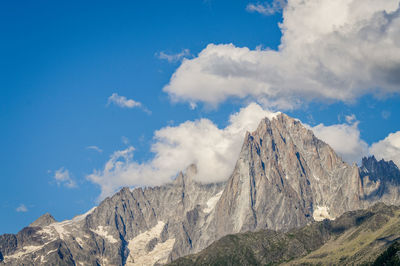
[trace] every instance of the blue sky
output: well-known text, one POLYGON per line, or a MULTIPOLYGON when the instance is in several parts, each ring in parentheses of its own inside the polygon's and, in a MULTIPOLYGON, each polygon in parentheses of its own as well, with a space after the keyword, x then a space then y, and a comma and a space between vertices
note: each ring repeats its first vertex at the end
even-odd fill
MULTIPOLYGON (((186 121, 210 121, 221 130, 235 123, 228 118, 252 102, 257 102, 264 110, 282 111, 300 119, 312 127, 322 124, 318 129, 322 138, 329 138, 324 130, 338 129, 355 137, 354 145, 366 144, 363 154, 371 153, 370 146, 399 131, 400 100, 399 62, 399 41, 390 35, 382 37, 393 41, 393 47, 380 47, 378 43, 370 49, 390 51, 392 56, 385 60, 385 53, 378 58, 357 57, 345 73, 335 71, 348 65, 333 66, 330 61, 317 60, 337 76, 333 81, 319 72, 304 78, 306 74, 297 72, 297 68, 306 68, 311 59, 305 55, 301 64, 293 59, 311 52, 295 48, 299 37, 316 28, 326 34, 328 44, 342 51, 347 45, 359 43, 356 35, 347 34, 348 42, 340 43, 327 32, 308 25, 305 30, 296 28, 290 23, 299 14, 282 11, 286 4, 282 1, 267 2, 199 0, 195 1, 113 1, 71 1, 63 3, 51 1, 3 1, 0 5, 0 124, 0 174, 2 183, 0 233, 15 233, 44 213, 49 212, 58 220, 69 219, 88 210, 98 203, 99 197, 104 190, 104 178, 117 179, 143 164, 153 166, 154 152, 162 154, 169 145, 158 148, 154 146, 159 140, 153 138, 155 131, 185 135, 189 127, 180 126, 186 121), (282 41, 288 52, 278 54, 282 58, 277 61, 270 51, 277 51, 283 34, 277 23, 282 23, 284 15, 287 22, 286 41, 282 41), (116 161, 124 162, 127 169, 106 175, 102 169, 114 156, 116 161), (142 104, 131 108, 119 106, 109 98, 115 94, 142 104), (231 82, 236 74, 248 85, 236 88, 231 82), (319 86, 304 89, 314 77, 319 86), (98 183, 87 177, 92 174, 103 178, 98 183), (366 69, 353 67, 358 64, 369 65, 366 69), (290 66, 282 65, 281 61, 294 62, 290 66), (351 73, 355 78, 350 81, 346 73, 351 73), (211 78, 204 80, 203 71, 211 78), (392 64, 387 66, 382 63, 389 60, 392 64), (343 125, 333 128, 326 128, 332 125, 343 125), (116 151, 126 151, 122 156, 116 151)), ((385 155, 384 147, 396 148, 397 140, 393 138, 373 150, 385 155)), ((124 183, 124 179, 115 185, 149 184, 152 172, 143 175, 144 182, 124 183)), ((314 57, 327 58, 326 50, 312 49, 314 57)), ((364 17, 383 11, 372 6, 364 17)), ((195 130, 211 126, 199 122, 192 125, 195 130)), ((396 149, 387 156, 396 161, 399 154, 396 149)), ((385 14, 396 14, 392 6, 386 6, 385 14)), ((340 13, 346 1, 342 6, 331 7, 333 13, 340 13)), ((287 6, 299 9, 295 1, 289 1, 287 6)))

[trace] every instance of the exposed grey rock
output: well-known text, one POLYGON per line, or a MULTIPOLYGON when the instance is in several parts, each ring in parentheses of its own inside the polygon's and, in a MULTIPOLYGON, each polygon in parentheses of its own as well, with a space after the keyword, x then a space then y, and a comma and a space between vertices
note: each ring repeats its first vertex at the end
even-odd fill
POLYGON ((383 160, 377 161, 375 157, 374 156, 367 158, 363 158, 362 162, 362 166, 360 168, 360 173, 363 185, 364 196, 364 200, 370 202, 381 201, 387 204, 398 204, 400 201, 400 173, 399 169, 396 164, 392 161, 387 162, 383 160))
POLYGON ((28 226, 30 227, 43 227, 55 222, 57 222, 56 221, 52 215, 48 213, 45 214, 41 216, 35 221, 28 226))
POLYGON ((355 165, 348 165, 337 155, 329 145, 318 139, 298 121, 281 113, 275 119, 263 119, 255 132, 247 133, 238 160, 230 178, 225 183, 211 184, 203 184, 196 182, 193 178, 197 173, 196 165, 191 165, 172 182, 162 186, 130 189, 124 188, 114 195, 102 201, 100 205, 86 213, 67 221, 57 222, 49 215, 45 215, 17 234, 0 236, 0 252, 4 263, 8 265, 34 264, 91 265, 145 265, 162 264, 182 256, 202 250, 212 242, 228 234, 260 229, 287 230, 326 218, 332 219, 348 211, 367 207, 378 201, 393 204, 400 204, 399 191, 399 169, 391 162, 377 161, 373 158, 363 160, 363 165, 360 169, 355 165))
POLYGON ((194 181, 192 177, 196 174, 196 166, 191 165, 172 182, 163 186, 148 188, 122 189, 112 197, 106 199, 97 207, 84 214, 67 221, 55 222, 47 215, 43 216, 16 235, 0 235, 0 250, 4 258, 3 264, 11 265, 30 264, 91 265, 108 265, 143 264, 140 262, 165 263, 184 254, 191 253, 193 248, 192 237, 197 233, 195 227, 203 222, 205 214, 201 211, 207 207, 207 201, 224 189, 224 183, 212 184, 201 184, 194 181), (141 253, 147 255, 138 257, 141 253), (150 237, 146 236, 150 231, 150 237))

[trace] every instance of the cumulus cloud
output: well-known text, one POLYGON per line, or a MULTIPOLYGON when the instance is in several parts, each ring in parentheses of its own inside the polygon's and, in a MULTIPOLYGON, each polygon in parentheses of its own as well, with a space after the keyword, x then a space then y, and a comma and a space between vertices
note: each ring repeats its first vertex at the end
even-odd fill
POLYGON ((359 123, 354 115, 346 116, 347 123, 341 124, 336 124, 327 126, 322 123, 318 125, 313 127, 309 127, 314 133, 316 137, 322 140, 328 144, 334 149, 337 154, 341 156, 343 160, 351 164, 360 162, 363 156, 368 156, 368 145, 365 141, 361 139, 359 130, 358 125, 359 123))
POLYGON ((124 150, 114 152, 102 170, 97 170, 87 176, 88 180, 99 185, 102 191, 99 200, 110 195, 122 186, 147 186, 163 184, 171 180, 178 173, 193 163, 197 165, 198 171, 195 180, 206 183, 226 180, 232 172, 241 148, 246 131, 254 131, 262 118, 275 116, 274 113, 264 110, 258 105, 253 103, 230 116, 229 125, 221 129, 211 121, 207 119, 188 121, 176 126, 169 126, 156 131, 154 135, 154 142, 151 147, 154 157, 149 161, 142 163, 135 161, 133 155, 135 147, 130 147, 124 150))
MULTIPOLYGON (((196 103, 201 102, 214 106, 230 98, 251 98, 270 108, 289 109, 300 107, 305 102, 316 100, 350 102, 365 94, 373 93, 378 96, 400 92, 400 17, 399 0, 376 1, 372 0, 288 0, 283 12, 283 21, 280 25, 282 36, 279 50, 259 49, 252 50, 246 47, 237 47, 232 44, 210 44, 194 58, 183 61, 163 90, 168 93, 173 101, 189 102, 194 107, 196 103)), ((256 10, 256 4, 251 9, 256 10)))
POLYGON ((260 2, 256 3, 250 3, 246 6, 246 10, 249 12, 256 12, 265 15, 272 15, 283 10, 284 6, 286 5, 286 1, 284 0, 273 0, 271 4, 267 2, 261 3, 260 2))
POLYGON ((384 139, 376 143, 372 144, 369 151, 372 154, 378 159, 392 160, 399 168, 400 166, 400 131, 395 132, 397 133, 392 133, 390 134, 384 139))
POLYGON ((16 209, 17 212, 27 212, 28 210, 28 209, 24 204, 20 204, 16 209))
POLYGON ((114 93, 108 98, 107 105, 114 104, 119 107, 124 108, 130 108, 128 109, 134 108, 136 107, 141 109, 145 112, 149 114, 151 114, 151 111, 146 108, 141 102, 136 101, 132 99, 128 99, 127 97, 118 95, 117 93, 114 93))
POLYGON ((57 183, 58 186, 63 185, 69 188, 73 188, 77 187, 77 186, 76 182, 72 179, 68 170, 63 167, 61 167, 61 168, 55 171, 54 178, 57 183))
POLYGON ((104 151, 102 149, 97 146, 93 145, 91 146, 87 146, 86 149, 93 150, 99 153, 101 153, 104 151))
POLYGON ((359 123, 354 114, 345 117, 347 123, 330 125, 328 126, 321 124, 313 127, 306 125, 309 129, 311 129, 317 137, 331 146, 337 154, 341 156, 343 160, 351 164, 354 163, 360 163, 362 157, 373 155, 378 159, 383 159, 387 161, 391 160, 399 166, 400 164, 400 131, 390 134, 384 139, 369 145, 361 138, 358 126, 359 123))
POLYGON ((156 55, 159 59, 166 60, 170 63, 175 63, 182 60, 182 59, 187 57, 191 55, 189 49, 185 49, 180 52, 181 53, 173 54, 169 54, 165 52, 162 51, 158 53, 156 53, 156 55))
MULTIPOLYGON (((241 148, 246 131, 254 131, 261 120, 266 117, 271 119, 278 114, 265 110, 257 103, 252 103, 231 115, 227 127, 219 128, 210 119, 201 119, 193 121, 187 121, 175 126, 168 126, 155 131, 151 150, 154 155, 150 160, 143 162, 138 162, 134 157, 135 148, 131 146, 123 150, 114 151, 102 169, 94 170, 92 174, 88 175, 87 179, 100 186, 101 190, 99 200, 111 195, 121 187, 151 186, 158 185, 171 181, 178 173, 192 164, 197 164, 198 172, 194 180, 205 183, 223 181, 229 177, 233 170, 241 148)), ((372 153, 387 160, 391 159, 398 163, 400 156, 400 132, 389 136, 388 138, 369 147, 367 143, 360 138, 359 123, 355 115, 347 115, 346 123, 330 125, 319 124, 313 127, 305 124, 305 126, 312 130, 316 136, 328 144, 348 163, 359 163, 362 157, 372 153)))

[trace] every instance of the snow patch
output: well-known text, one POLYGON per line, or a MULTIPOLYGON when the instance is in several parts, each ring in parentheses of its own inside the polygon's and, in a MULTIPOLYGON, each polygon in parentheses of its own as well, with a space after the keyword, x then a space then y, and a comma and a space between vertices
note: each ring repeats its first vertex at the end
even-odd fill
POLYGON ((18 252, 11 255, 5 256, 4 257, 5 262, 9 259, 17 259, 22 257, 26 255, 37 251, 43 248, 46 245, 42 245, 38 246, 27 246, 23 247, 21 251, 18 252))
POLYGON ((70 224, 70 220, 66 220, 68 221, 58 222, 60 223, 54 223, 50 225, 56 231, 60 238, 60 239, 64 240, 64 236, 66 236, 70 233, 63 227, 65 226, 69 224, 70 224))
POLYGON ((85 213, 74 217, 73 219, 60 222, 56 222, 49 225, 43 228, 42 229, 39 233, 43 233, 49 236, 50 238, 55 239, 57 238, 57 234, 60 239, 64 240, 64 238, 71 234, 74 230, 73 229, 78 226, 80 222, 84 220, 88 215, 94 211, 96 207, 94 207, 85 213))
POLYGON ((116 243, 119 241, 117 240, 113 237, 114 236, 109 235, 107 231, 106 232, 105 227, 101 226, 97 226, 99 227, 95 230, 92 230, 92 232, 93 232, 107 240, 108 242, 112 243, 116 243))
POLYGON ((85 213, 74 217, 71 221, 72 223, 79 222, 83 220, 97 208, 95 207, 94 207, 85 213))
POLYGON ((208 206, 202 211, 205 213, 209 213, 213 210, 216 205, 216 204, 220 198, 223 192, 223 190, 221 190, 221 191, 217 193, 217 194, 213 196, 208 200, 206 204, 208 206))
POLYGON ((46 256, 54 252, 58 251, 58 248, 51 250, 47 252, 46 256))
POLYGON ((155 226, 149 230, 138 235, 129 241, 128 245, 128 249, 130 250, 129 256, 127 260, 127 265, 153 265, 157 263, 163 264, 167 262, 169 254, 172 250, 174 245, 175 239, 169 239, 165 242, 156 244, 153 250, 147 251, 146 247, 149 242, 154 239, 159 238, 166 223, 159 221, 156 226, 155 226))
POLYGON ((75 239, 77 243, 78 243, 80 247, 83 247, 84 242, 83 242, 81 238, 77 237, 75 239))
POLYGON ((329 211, 329 207, 325 206, 316 206, 316 209, 314 209, 313 216, 314 220, 317 221, 323 221, 325 219, 334 220, 335 218, 331 216, 330 217, 329 211))

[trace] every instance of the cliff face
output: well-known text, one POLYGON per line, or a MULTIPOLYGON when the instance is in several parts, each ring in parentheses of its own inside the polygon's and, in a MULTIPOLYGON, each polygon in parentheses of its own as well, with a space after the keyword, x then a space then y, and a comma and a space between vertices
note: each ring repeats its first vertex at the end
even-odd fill
POLYGON ((10 265, 53 263, 57 264, 96 265, 152 265, 158 263, 165 263, 184 255, 200 251, 216 240, 227 234, 261 229, 286 230, 305 225, 315 220, 332 219, 347 211, 364 208, 378 201, 393 204, 399 204, 399 170, 393 163, 377 162, 374 158, 364 159, 362 168, 344 163, 327 144, 317 138, 298 121, 281 113, 275 119, 263 119, 255 132, 247 133, 238 160, 230 178, 225 183, 211 184, 202 184, 195 182, 193 178, 196 174, 196 165, 191 165, 171 183, 160 187, 149 188, 123 189, 110 198, 105 199, 100 205, 83 215, 78 216, 71 220, 58 223, 49 215, 45 215, 16 235, 0 235, 0 261, 10 265))
POLYGON ((265 228, 276 229, 287 229, 304 225, 316 218, 324 217, 328 218, 337 216, 347 210, 361 207, 360 200, 361 184, 357 166, 351 166, 343 162, 328 145, 318 139, 298 121, 282 114, 271 121, 267 119, 263 120, 255 132, 247 134, 238 162, 222 196, 217 206, 218 230, 227 233, 233 229, 235 232, 265 228), (230 217, 236 217, 233 221, 230 217))
POLYGON ((399 204, 400 200, 400 173, 399 169, 393 161, 388 162, 383 160, 377 161, 375 157, 374 156, 367 158, 363 158, 362 163, 360 170, 361 179, 363 184, 364 200, 370 203, 377 201, 381 201, 387 204, 399 204))

